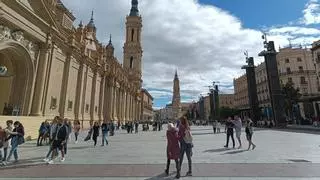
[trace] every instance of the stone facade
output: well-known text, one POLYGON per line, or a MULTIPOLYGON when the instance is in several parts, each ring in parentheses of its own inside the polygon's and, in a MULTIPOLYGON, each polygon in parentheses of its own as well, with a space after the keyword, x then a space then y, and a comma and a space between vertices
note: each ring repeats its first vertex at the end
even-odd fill
POLYGON ((97 40, 96 33, 97 29, 94 24, 93 13, 91 19, 87 25, 80 24, 76 29, 73 25, 75 18, 65 6, 58 0, 30 1, 19 1, 5 0, 0 2, 0 12, 1 16, 0 25, 0 65, 8 68, 8 77, 0 77, 1 88, 0 93, 0 114, 7 113, 10 109, 4 107, 4 103, 9 104, 19 111, 19 115, 26 116, 42 116, 51 118, 56 115, 72 119, 87 120, 130 121, 139 119, 141 111, 141 96, 140 92, 142 80, 141 75, 142 52, 141 41, 142 20, 137 11, 137 1, 133 0, 130 15, 126 17, 126 41, 124 45, 124 58, 122 66, 114 55, 114 49, 110 38, 109 44, 105 46, 97 40))
POLYGON ((151 121, 153 118, 153 107, 152 109, 153 103, 153 98, 150 94, 146 89, 142 89, 141 94, 141 112, 141 116, 139 120, 144 121, 151 121))
POLYGON ((246 75, 243 75, 238 78, 234 79, 234 107, 238 109, 247 109, 249 108, 248 91, 248 87, 246 75))
POLYGON ((173 89, 172 106, 172 120, 174 120, 180 118, 181 114, 181 106, 180 89, 179 80, 178 75, 176 70, 173 83, 173 89))
POLYGON ((234 108, 234 94, 219 94, 219 106, 222 107, 234 108))

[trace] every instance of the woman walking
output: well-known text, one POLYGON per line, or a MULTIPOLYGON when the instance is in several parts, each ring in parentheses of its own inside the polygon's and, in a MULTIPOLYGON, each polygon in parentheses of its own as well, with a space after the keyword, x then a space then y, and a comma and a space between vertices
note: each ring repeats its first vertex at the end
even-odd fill
POLYGON ((9 138, 11 138, 11 149, 8 156, 7 161, 8 163, 10 160, 13 153, 15 160, 16 163, 18 160, 18 146, 24 143, 25 142, 24 137, 24 128, 22 124, 18 121, 15 121, 14 124, 14 128, 9 138))
POLYGON ((93 130, 93 136, 92 137, 94 141, 94 146, 96 146, 97 142, 97 138, 99 135, 99 131, 100 127, 98 122, 97 121, 94 123, 93 130))
POLYGON ((168 125, 168 129, 166 133, 167 139, 167 163, 165 173, 167 175, 169 175, 169 172, 170 162, 172 159, 175 160, 177 173, 176 178, 179 179, 180 177, 180 167, 178 159, 180 155, 180 149, 179 144, 178 131, 171 122, 168 125))
POLYGON ((188 167, 189 169, 187 173, 186 172, 186 176, 192 176, 192 160, 191 160, 193 144, 192 141, 193 140, 190 129, 188 121, 186 118, 187 117, 181 117, 180 119, 179 130, 179 134, 178 132, 180 144, 180 156, 179 161, 180 159, 179 165, 180 171, 184 156, 184 154, 185 152, 188 160, 188 167))
POLYGON ((251 119, 249 118, 248 117, 246 126, 245 130, 246 134, 246 137, 249 143, 248 149, 249 151, 252 144, 252 147, 253 145, 252 150, 254 150, 256 146, 252 141, 253 131, 253 123, 251 119))

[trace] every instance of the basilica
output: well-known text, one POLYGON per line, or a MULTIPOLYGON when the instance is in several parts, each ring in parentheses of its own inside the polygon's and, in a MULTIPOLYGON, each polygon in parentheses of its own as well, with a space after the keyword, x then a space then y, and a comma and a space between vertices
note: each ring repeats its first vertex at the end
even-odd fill
POLYGON ((20 116, 45 117, 49 118, 58 115, 62 117, 83 121, 104 120, 119 122, 133 121, 138 120, 141 115, 142 57, 141 35, 142 21, 138 8, 138 0, 131 0, 131 10, 126 17, 126 40, 123 47, 123 64, 120 64, 115 56, 111 36, 108 44, 104 45, 96 38, 97 27, 95 25, 93 14, 89 22, 81 22, 77 27, 73 26, 75 18, 60 0, 1 0, 0 5, 0 67, 6 67, 6 75, 0 75, 0 115, 10 115, 15 113, 20 116))

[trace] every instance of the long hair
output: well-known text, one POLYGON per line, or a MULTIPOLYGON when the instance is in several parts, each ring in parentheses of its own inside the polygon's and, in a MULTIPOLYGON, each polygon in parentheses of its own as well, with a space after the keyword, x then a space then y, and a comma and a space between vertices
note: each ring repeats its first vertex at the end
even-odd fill
POLYGON ((185 128, 189 129, 189 123, 186 117, 184 116, 183 115, 180 119, 180 123, 185 126, 185 128))

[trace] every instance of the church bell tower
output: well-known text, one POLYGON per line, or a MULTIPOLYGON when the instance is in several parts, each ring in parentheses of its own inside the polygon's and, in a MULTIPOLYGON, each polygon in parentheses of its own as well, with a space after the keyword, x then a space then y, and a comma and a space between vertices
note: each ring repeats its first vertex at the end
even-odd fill
POLYGON ((138 5, 138 0, 132 0, 131 4, 132 4, 131 10, 129 15, 126 18, 126 40, 123 48, 124 50, 124 55, 123 66, 127 69, 128 69, 130 76, 130 81, 134 82, 139 88, 141 88, 142 80, 142 52, 143 54, 141 43, 142 18, 139 14, 138 5))

